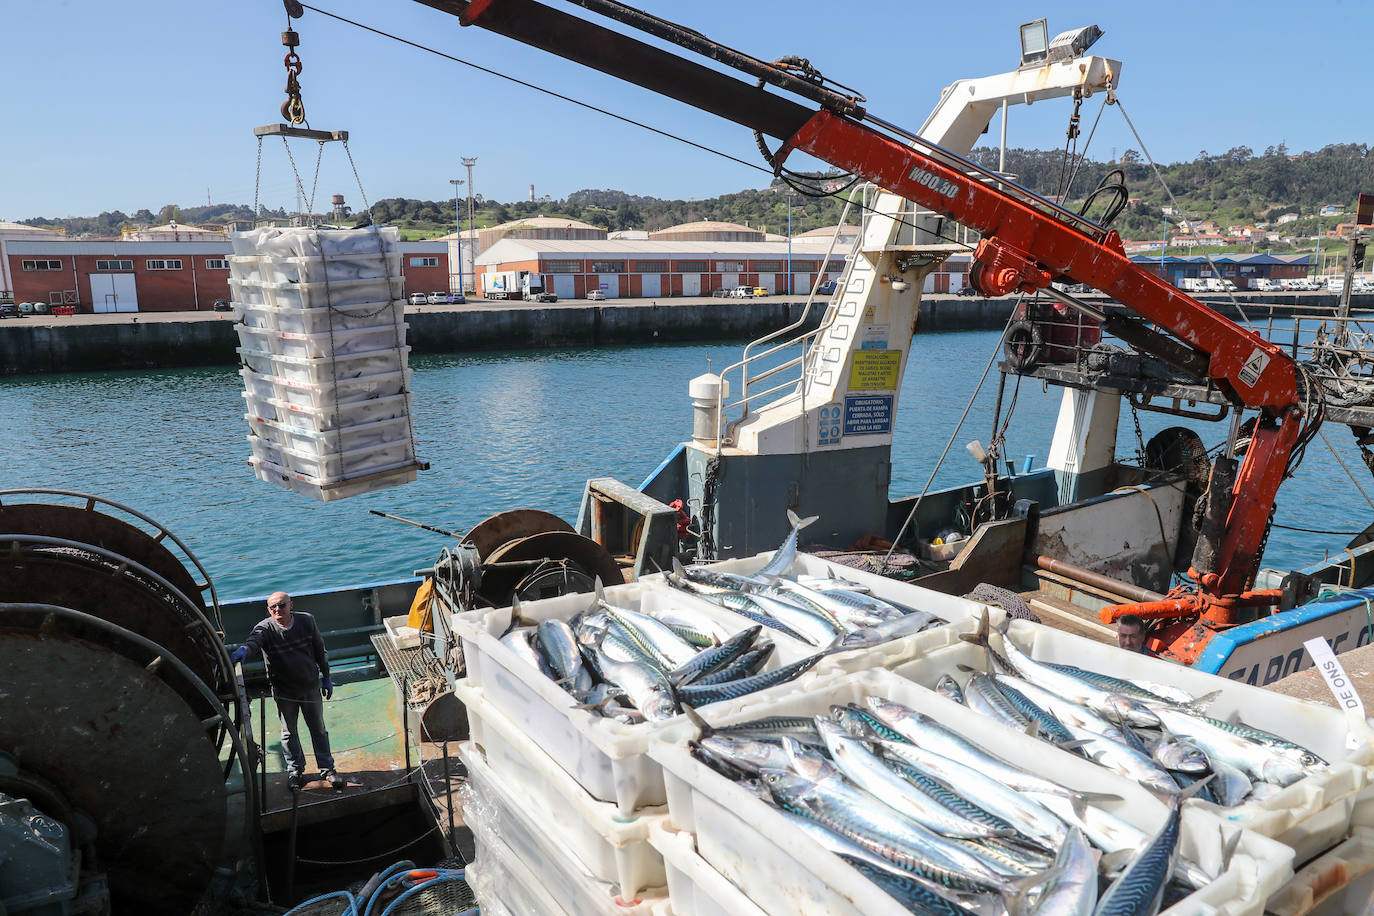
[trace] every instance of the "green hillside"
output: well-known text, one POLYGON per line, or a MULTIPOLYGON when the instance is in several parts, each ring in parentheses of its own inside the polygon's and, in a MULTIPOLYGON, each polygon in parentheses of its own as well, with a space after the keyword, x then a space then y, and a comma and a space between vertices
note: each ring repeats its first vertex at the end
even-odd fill
MULTIPOLYGON (((1075 210, 1116 168, 1124 178, 1125 207, 1112 224, 1127 239, 1159 239, 1168 221, 1212 219, 1222 226, 1273 221, 1283 213, 1297 213, 1303 218, 1282 228, 1283 235, 1302 237, 1317 233, 1317 210, 1324 205, 1339 205, 1349 212, 1359 191, 1374 191, 1374 157, 1366 144, 1338 144, 1292 156, 1282 145, 1259 154, 1240 146, 1218 155, 1201 152, 1195 160, 1162 166, 1163 178, 1175 196, 1181 215, 1165 217, 1170 200, 1139 153, 1128 149, 1118 162, 1067 161, 1062 151, 1008 149, 1007 169, 1021 184, 1045 196, 1062 197, 1075 210)), ((474 223, 480 228, 534 215, 577 220, 611 230, 642 229, 650 231, 700 219, 746 224, 782 234, 787 230, 790 200, 793 233, 836 223, 844 203, 836 197, 807 197, 778 182, 765 189, 748 189, 699 201, 667 200, 615 190, 579 190, 560 200, 497 202, 477 197, 474 223)), ((28 224, 64 228, 72 235, 117 235, 123 227, 164 223, 171 218, 189 224, 252 218, 248 205, 179 206, 168 204, 155 213, 144 208, 132 214, 116 211, 83 218, 25 220, 28 224)), ((455 225, 453 200, 392 199, 377 200, 373 208, 373 222, 399 226, 407 238, 427 238, 451 232, 455 225)), ((979 147, 970 156, 985 167, 995 168, 999 154, 993 148, 979 147)), ((1111 206, 1115 193, 1102 193, 1094 199, 1089 213, 1100 218, 1111 206)), ((1320 222, 1328 231, 1341 219, 1328 217, 1320 222)), ((286 216, 285 210, 263 211, 265 215, 286 216)), ((1288 250, 1280 243, 1272 250, 1288 250)))

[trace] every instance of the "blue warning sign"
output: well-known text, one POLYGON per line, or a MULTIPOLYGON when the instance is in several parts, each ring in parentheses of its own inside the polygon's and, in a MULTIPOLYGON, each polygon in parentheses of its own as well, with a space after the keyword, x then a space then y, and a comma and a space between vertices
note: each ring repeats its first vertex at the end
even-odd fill
POLYGON ((892 429, 893 395, 865 395, 863 396, 849 396, 844 398, 844 435, 888 434, 892 429))

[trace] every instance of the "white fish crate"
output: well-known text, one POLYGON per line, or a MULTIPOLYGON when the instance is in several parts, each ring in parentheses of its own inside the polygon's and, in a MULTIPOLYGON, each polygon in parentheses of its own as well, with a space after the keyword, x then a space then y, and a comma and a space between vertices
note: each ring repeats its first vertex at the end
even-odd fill
POLYGON ((417 470, 413 465, 382 473, 376 473, 354 480, 320 481, 289 469, 285 464, 287 458, 284 454, 281 461, 273 461, 264 456, 275 446, 253 444, 254 455, 248 459, 258 479, 280 485, 287 489, 323 502, 334 501, 412 482, 417 478, 417 470))
MULTIPOLYGON (((245 399, 246 413, 246 418, 250 418, 274 422, 278 421, 280 415, 278 406, 276 401, 270 397, 264 398, 256 396, 247 389, 239 393, 245 399)), ((271 439, 271 435, 266 437, 271 439)))
MULTIPOLYGON (((626 724, 577 708, 578 700, 524 661, 498 639, 510 623, 510 609, 459 613, 451 618, 452 630, 461 638, 468 681, 483 690, 486 700, 533 740, 597 800, 616 803, 621 816, 630 816, 640 807, 660 805, 665 801, 662 772, 645 754, 651 734, 663 723, 626 724)), ((696 599, 675 590, 634 583, 605 589, 608 602, 636 610, 696 607, 696 599)), ((574 594, 521 604, 522 619, 531 624, 550 619, 567 620, 588 609, 594 598, 586 594, 574 594)), ((809 654, 779 641, 764 667, 767 671, 809 654)), ((815 675, 810 672, 793 681, 758 692, 757 697, 800 689, 815 675)), ((753 625, 742 617, 721 621, 734 633, 753 625)), ((719 704, 702 706, 709 711, 719 704)))
POLYGON ((650 827, 650 841, 663 857, 668 883, 670 913, 674 916, 766 916, 765 912, 733 884, 696 854, 693 834, 672 829, 661 820, 650 827))
POLYGON ((252 455, 250 461, 259 461, 279 466, 284 468, 286 459, 279 444, 251 433, 246 437, 250 444, 252 455))
POLYGON ((410 369, 398 370, 394 369, 313 383, 281 378, 274 378, 276 397, 295 409, 322 411, 333 410, 336 404, 341 408, 363 403, 369 400, 391 397, 409 390, 412 373, 410 369))
POLYGON ((249 413, 257 418, 277 422, 285 426, 307 431, 324 432, 341 427, 356 426, 405 417, 410 411, 411 396, 407 393, 335 405, 331 403, 319 408, 296 405, 274 397, 258 397, 249 391, 241 392, 248 405, 249 413))
POLYGON ((280 353, 285 356, 318 359, 396 349, 404 345, 409 325, 403 322, 378 326, 311 334, 287 332, 278 332, 280 340, 280 353))
POLYGON ((599 914, 626 916, 645 916, 656 911, 666 896, 666 889, 647 891, 627 901, 616 896, 609 885, 588 875, 582 863, 567 849, 551 841, 547 822, 535 822, 513 802, 508 789, 467 742, 460 746, 460 757, 468 774, 468 787, 464 805, 464 821, 475 834, 478 869, 490 879, 489 887, 519 914, 565 914, 569 916, 593 916, 599 914))
MULTIPOLYGON (((907 608, 927 612, 948 623, 976 618, 985 606, 980 603, 854 569, 806 553, 799 553, 787 571, 788 576, 809 576, 842 578, 867 587, 869 594, 907 608)), ((890 668, 951 642, 958 637, 953 631, 934 626, 925 632, 875 645, 834 654, 821 661, 815 670, 852 672, 874 668, 890 668)), ((710 571, 750 575, 763 568, 773 556, 772 551, 750 557, 723 561, 703 566, 710 571)), ((801 656, 818 651, 817 647, 773 631, 766 631, 781 646, 786 645, 801 656)), ((714 619, 723 621, 744 619, 709 602, 702 602, 714 619)), ((656 573, 639 579, 648 587, 676 591, 666 583, 664 574, 656 573)))
MULTIPOLYGON (((787 820, 779 810, 692 758, 686 744, 697 732, 689 723, 660 730, 648 753, 663 766, 668 798, 668 825, 695 834, 696 853, 769 915, 898 916, 907 912, 900 904, 787 820)), ((1029 771, 1079 791, 1120 795, 1121 801, 1097 803, 1099 807, 1153 836, 1168 816, 1166 806, 1145 789, 1087 761, 1064 754, 1047 754, 1042 742, 978 717, 967 709, 887 670, 835 676, 819 688, 771 702, 747 704, 723 716, 704 715, 709 723, 720 725, 777 715, 814 715, 828 713, 831 704, 861 703, 866 696, 880 695, 925 713, 1029 771)), ((1292 849, 1196 809, 1184 809, 1179 852, 1214 875, 1221 871, 1224 842, 1240 834, 1230 866, 1208 885, 1164 912, 1173 916, 1260 916, 1266 899, 1292 874, 1292 849)))
MULTIPOLYGON (((798 552, 795 559, 787 571, 787 575, 831 576, 848 579, 867 587, 872 595, 913 609, 926 611, 948 622, 956 621, 979 614, 983 604, 846 566, 803 552, 798 552)), ((755 574, 773 558, 773 550, 753 556, 721 561, 704 565, 704 569, 745 575, 755 574)), ((652 583, 663 581, 664 574, 656 573, 643 577, 641 581, 652 583)))
POLYGON ((404 313, 404 302, 400 299, 380 302, 370 302, 354 308, 333 307, 302 309, 270 309, 274 328, 284 333, 327 334, 332 328, 335 332, 376 327, 393 326, 404 313))
POLYGON ((405 344, 408 323, 401 323, 313 334, 285 332, 265 327, 254 327, 245 322, 236 326, 241 345, 250 350, 281 356, 317 360, 386 351, 394 351, 405 344))
MULTIPOLYGON (((317 449, 303 450, 282 445, 282 451, 286 461, 286 467, 315 485, 328 485, 363 476, 410 467, 415 464, 415 453, 410 439, 377 442, 339 452, 317 449)), ((384 421, 394 425, 398 421, 384 421)), ((345 434, 353 430, 342 430, 345 434)))
POLYGON ((317 467, 339 457, 344 468, 341 476, 356 476, 355 472, 347 471, 347 456, 351 453, 376 446, 403 443, 408 447, 410 440, 409 419, 402 410, 399 416, 357 424, 348 424, 322 431, 312 430, 252 413, 245 414, 245 419, 256 434, 272 441, 297 454, 306 455, 317 467))
POLYGON ((243 284, 251 286, 256 286, 262 282, 263 277, 260 264, 261 259, 254 255, 245 255, 234 254, 229 257, 230 277, 231 284, 243 284))
POLYGON ((388 254, 399 253, 399 233, 395 227, 372 226, 363 229, 341 230, 324 230, 304 228, 264 228, 229 234, 234 256, 273 258, 308 257, 315 258, 333 255, 372 255, 380 252, 388 254))
POLYGON ((400 255, 369 252, 329 254, 317 257, 276 257, 259 259, 260 282, 278 284, 335 283, 366 279, 379 279, 388 280, 402 275, 400 255))
POLYGON ((471 741, 500 791, 492 791, 520 814, 522 821, 541 825, 541 841, 568 851, 596 880, 613 884, 621 900, 633 900, 649 889, 665 887, 666 879, 662 857, 648 842, 650 825, 662 818, 662 809, 644 808, 627 818, 620 817, 614 804, 595 800, 527 736, 521 734, 508 718, 488 704, 480 689, 461 685, 455 694, 467 709, 471 731, 471 741))
MULTIPOLYGON (((1205 809, 1230 822, 1290 846, 1301 863, 1344 839, 1350 832, 1354 811, 1374 767, 1374 748, 1366 740, 1353 750, 1345 746, 1349 726, 1341 711, 1139 654, 1123 652, 1117 648, 1026 621, 1013 621, 1009 633, 1016 645, 1037 661, 1072 665, 1125 678, 1173 685, 1198 696, 1219 692, 1204 711, 1210 717, 1223 720, 1235 714, 1248 725, 1271 732, 1309 748, 1330 763, 1330 768, 1307 776, 1267 798, 1226 809, 1195 798, 1185 804, 1205 809)), ((963 682, 955 666, 961 664, 984 670, 987 659, 982 649, 963 641, 894 668, 895 672, 930 688, 944 672, 963 682)))
POLYGON ((404 278, 396 277, 389 280, 383 279, 352 280, 329 283, 265 283, 260 286, 266 305, 283 310, 304 310, 330 307, 355 311, 380 310, 390 307, 391 303, 404 298, 404 278))
POLYGON ((1356 827, 1350 838, 1301 868, 1267 903, 1266 911, 1273 916, 1301 916, 1317 912, 1327 916, 1367 916, 1374 904, 1374 830, 1367 827, 1356 827))
POLYGON ((255 282, 251 283, 231 278, 228 282, 232 301, 240 310, 268 308, 267 295, 260 285, 255 282))
MULTIPOLYGON (((252 304, 236 300, 232 303, 236 309, 235 318, 240 326, 267 331, 276 329, 276 321, 275 314, 278 310, 268 306, 264 303, 252 304)), ((243 342, 241 334, 239 342, 243 342)))
POLYGON ((264 401, 276 397, 278 393, 278 380, 271 375, 255 371, 249 368, 240 368, 240 374, 244 381, 245 395, 264 401))
MULTIPOLYGON (((408 359, 410 348, 406 346, 397 349, 345 355, 323 360, 283 356, 248 347, 237 348, 240 358, 247 367, 260 374, 272 376, 290 383, 323 390, 324 386, 384 373, 397 373, 408 369, 408 359)), ((386 391, 392 395, 398 391, 386 391)))

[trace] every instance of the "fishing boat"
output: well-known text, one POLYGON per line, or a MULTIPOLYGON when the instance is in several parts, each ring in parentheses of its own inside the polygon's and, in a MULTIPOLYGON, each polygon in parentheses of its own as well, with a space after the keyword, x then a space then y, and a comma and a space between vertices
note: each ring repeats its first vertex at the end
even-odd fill
MULTIPOLYGON (((857 180, 850 200, 862 229, 837 292, 809 297, 824 317, 814 331, 789 326, 748 345, 736 365, 689 381, 695 414, 692 435, 636 487, 605 477, 588 480, 575 524, 536 509, 497 514, 397 579, 294 596, 322 624, 341 685, 330 716, 351 739, 338 764, 355 782, 342 794, 288 791, 265 748, 267 688, 260 668, 231 665, 223 637, 247 632, 262 615, 262 598, 221 601, 207 572, 177 538, 139 510, 60 490, 0 493, 0 530, 11 549, 0 602, 0 645, 8 692, 26 701, 0 725, 0 792, 28 800, 28 833, 48 839, 31 891, 84 911, 187 912, 200 901, 297 900, 372 871, 397 894, 467 886, 457 868, 421 875, 380 867, 396 857, 430 864, 471 850, 461 811, 464 775, 489 782, 492 747, 532 761, 525 739, 546 737, 482 714, 484 761, 449 750, 470 733, 464 706, 485 709, 485 690, 461 650, 521 603, 573 601, 567 594, 662 580, 675 563, 762 565, 780 542, 811 551, 829 574, 839 565, 902 580, 893 593, 944 608, 951 624, 990 604, 1081 638, 1115 643, 1111 620, 1133 609, 1158 623, 1156 649, 1196 669, 1259 687, 1312 664, 1301 643, 1325 635, 1336 652, 1367 643, 1368 543, 1300 570, 1259 570, 1270 497, 1227 588, 1202 582, 1227 550, 1232 478, 1210 460, 1198 434, 1178 427, 1152 439, 1137 463, 1117 455, 1121 403, 1198 422, 1228 422, 1221 460, 1232 463, 1273 445, 1275 415, 1266 401, 1245 401, 1282 366, 1303 365, 1303 411, 1277 425, 1295 431, 1265 484, 1272 492, 1322 417, 1368 433, 1374 418, 1363 400, 1366 343, 1348 294, 1333 316, 1301 317, 1267 338, 1214 319, 1228 355, 1240 341, 1256 350, 1219 382, 1194 338, 1184 347, 1111 303, 1086 302, 1045 281, 1036 295, 1005 252, 971 279, 982 291, 1027 293, 1005 335, 998 391, 1024 377, 1063 387, 1063 403, 1045 468, 1010 467, 1001 434, 974 452, 984 474, 967 485, 894 498, 890 491, 893 423, 926 276, 967 242, 908 185, 948 198, 976 186, 1111 250, 1111 227, 1018 188, 1009 178, 974 166, 966 156, 998 110, 1053 98, 1115 100, 1122 63, 1086 53, 1098 30, 1070 32, 1008 73, 954 83, 918 132, 885 124, 887 149, 917 148, 935 164, 889 170, 890 181, 857 180), (423 583, 435 594, 429 621, 412 605, 423 583), (180 749, 175 769, 149 754, 162 747, 180 749), (45 722, 55 704, 69 711, 56 727, 45 722), (1264 418, 1246 428, 1246 406, 1264 418), (1192 568, 1191 586, 1173 587, 1192 568)), ((730 54, 746 70, 860 121, 862 108, 818 77, 730 54)), ((606 843, 647 856, 649 827, 621 814, 595 821, 606 843)), ((585 3, 673 41, 683 33, 615 3, 585 3)), ((556 758, 539 776, 560 793, 574 760, 556 758)), ((1077 261, 1063 276, 1125 295, 1077 261)), ((519 34, 494 3, 496 15, 484 25, 519 34)), ((753 88, 738 108, 749 108, 773 94, 753 88)), ((636 867, 611 856, 623 887, 636 867)), ((1000 396, 993 428, 1004 429, 1000 396)))

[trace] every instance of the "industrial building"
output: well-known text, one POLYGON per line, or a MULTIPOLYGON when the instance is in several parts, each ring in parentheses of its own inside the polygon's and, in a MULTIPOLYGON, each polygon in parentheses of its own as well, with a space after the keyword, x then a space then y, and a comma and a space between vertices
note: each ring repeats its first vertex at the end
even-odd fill
POLYGON ((1296 279, 1308 276, 1312 261, 1310 255, 1275 255, 1263 253, 1215 255, 1209 264, 1207 256, 1167 256, 1163 258, 1144 256, 1132 257, 1132 261, 1146 270, 1160 275, 1177 287, 1183 279, 1215 277, 1232 280, 1238 289, 1253 289, 1252 281, 1258 279, 1296 279), (1217 267, 1214 273, 1212 263, 1217 267))
MULTIPOLYGON (((9 232, 0 237, 0 299, 7 289, 15 302, 40 302, 50 306, 74 306, 78 312, 157 312, 209 310, 217 299, 231 299, 229 284, 231 244, 223 234, 181 231, 182 238, 135 241, 107 239, 73 241, 53 232, 39 238, 9 232)), ((442 241, 401 242, 402 267, 407 293, 449 290, 448 245, 442 241)), ((148 231, 156 238, 169 232, 167 226, 148 231)))

